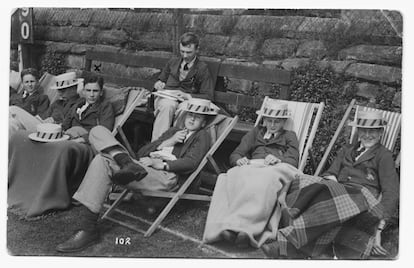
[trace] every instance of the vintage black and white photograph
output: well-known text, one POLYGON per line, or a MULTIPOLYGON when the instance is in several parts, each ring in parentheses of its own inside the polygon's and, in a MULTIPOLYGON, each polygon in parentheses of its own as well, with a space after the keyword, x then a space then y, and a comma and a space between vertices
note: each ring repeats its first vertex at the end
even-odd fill
POLYGON ((16 6, 10 9, 9 49, 8 142, 7 159, 7 254, 14 257, 27 256, 285 260, 398 260, 400 247, 400 178, 402 138, 403 36, 404 11, 398 9, 318 8, 247 8, 140 7, 138 2, 129 6, 109 7, 54 7, 16 6))

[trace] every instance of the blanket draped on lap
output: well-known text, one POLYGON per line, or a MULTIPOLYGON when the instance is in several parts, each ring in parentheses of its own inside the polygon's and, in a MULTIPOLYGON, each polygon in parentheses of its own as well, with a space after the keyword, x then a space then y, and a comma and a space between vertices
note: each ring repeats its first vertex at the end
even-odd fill
MULTIPOLYGON (((287 256, 292 256, 296 254, 297 249, 309 256, 318 257, 335 238, 344 223, 358 215, 368 214, 377 221, 382 217, 383 208, 379 201, 365 188, 359 185, 343 184, 333 181, 307 175, 303 175, 292 181, 285 200, 280 200, 282 208, 282 215, 281 226, 278 232, 277 237, 280 247, 280 254, 287 256)), ((372 244, 372 240, 365 244, 368 247, 361 257, 364 258, 371 252, 372 244)), ((370 237, 367 233, 367 241, 370 237)))
POLYGON ((88 145, 70 141, 66 141, 51 143, 42 143, 29 140, 27 131, 19 131, 9 139, 9 145, 8 197, 8 206, 11 212, 15 213, 25 219, 36 219, 44 214, 54 210, 67 208, 71 203, 71 196, 79 185, 83 177, 94 154, 92 148, 88 145))
POLYGON ((273 166, 253 165, 234 167, 218 177, 209 210, 204 233, 203 240, 209 243, 217 241, 221 239, 221 233, 225 230, 230 230, 236 232, 244 232, 249 236, 251 245, 258 248, 268 239, 275 239, 280 218, 280 209, 277 205, 278 192, 300 171, 289 164, 282 163, 273 166))

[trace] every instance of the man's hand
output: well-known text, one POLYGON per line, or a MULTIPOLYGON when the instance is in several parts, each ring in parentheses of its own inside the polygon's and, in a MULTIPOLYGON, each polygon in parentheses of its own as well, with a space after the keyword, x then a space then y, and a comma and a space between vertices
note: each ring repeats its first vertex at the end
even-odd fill
POLYGON ((373 247, 371 253, 372 255, 383 256, 387 255, 389 254, 387 250, 381 246, 381 230, 376 230, 375 238, 373 247))
POLYGON ((185 100, 188 100, 192 98, 191 94, 182 92, 181 90, 177 90, 177 91, 176 95, 181 98, 185 100))
POLYGON ((70 140, 73 141, 80 143, 86 143, 85 139, 82 137, 77 137, 77 138, 70 140))
POLYGON ((152 159, 152 166, 154 169, 163 170, 164 168, 164 164, 162 160, 160 159, 152 159))
POLYGON ((337 179, 335 175, 326 175, 328 176, 324 176, 323 178, 328 180, 332 180, 336 182, 337 182, 337 179))
POLYGON ((47 118, 41 121, 43 121, 43 123, 54 123, 55 122, 53 118, 51 117, 49 117, 47 118))
POLYGON ((241 166, 249 164, 249 159, 246 157, 244 157, 239 159, 236 161, 236 164, 239 166, 241 166))
POLYGON ((163 90, 165 87, 165 83, 159 80, 154 84, 154 88, 157 90, 163 90))
POLYGON ((264 160, 264 164, 269 165, 274 165, 281 162, 281 160, 275 156, 271 154, 270 154, 266 156, 264 160))
POLYGON ((139 163, 140 163, 145 166, 152 166, 153 162, 153 159, 149 157, 143 157, 139 159, 139 163))

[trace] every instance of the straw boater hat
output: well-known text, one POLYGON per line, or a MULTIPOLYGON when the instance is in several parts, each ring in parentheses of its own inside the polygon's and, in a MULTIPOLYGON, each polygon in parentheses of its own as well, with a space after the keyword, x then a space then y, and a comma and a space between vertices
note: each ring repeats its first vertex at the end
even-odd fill
POLYGON ((188 100, 187 104, 183 109, 183 111, 196 113, 200 114, 211 115, 217 115, 218 112, 216 106, 209 100, 197 98, 193 98, 188 100))
POLYGON ((379 111, 358 111, 356 118, 356 120, 348 124, 353 127, 364 128, 381 128, 385 127, 387 123, 383 118, 382 113, 379 111))
POLYGON ((73 86, 78 85, 77 89, 78 93, 82 89, 83 83, 83 79, 77 79, 76 77, 76 73, 74 72, 69 72, 57 76, 54 78, 54 82, 52 84, 51 89, 59 90, 73 86))
POLYGON ((287 103, 281 102, 277 101, 279 102, 270 102, 266 103, 264 108, 261 110, 255 112, 260 116, 275 118, 287 118, 291 117, 291 113, 288 109, 288 107, 287 103))
POLYGON ((37 132, 29 134, 29 138, 32 140, 42 142, 55 142, 67 140, 69 139, 69 135, 64 134, 63 135, 61 126, 57 124, 47 123, 42 123, 37 125, 37 132))

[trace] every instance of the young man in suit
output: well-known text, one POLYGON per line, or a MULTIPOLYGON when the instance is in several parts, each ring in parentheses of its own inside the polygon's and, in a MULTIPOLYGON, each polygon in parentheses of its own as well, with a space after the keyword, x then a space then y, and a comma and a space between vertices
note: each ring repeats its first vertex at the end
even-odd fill
POLYGON ((139 189, 170 191, 175 187, 179 178, 185 178, 195 170, 210 147, 211 139, 209 134, 204 128, 207 123, 208 117, 217 114, 209 100, 193 98, 187 104, 182 115, 184 119, 184 128, 173 127, 168 130, 157 140, 142 147, 137 154, 138 161, 134 161, 124 148, 105 127, 97 126, 90 131, 89 140, 93 147, 99 152, 92 161, 79 188, 73 197, 82 204, 81 229, 65 242, 57 246, 56 250, 60 252, 74 252, 82 250, 95 243, 99 240, 99 232, 97 226, 98 215, 113 183, 125 185, 129 188, 139 189))
POLYGON ((178 99, 181 101, 190 99, 194 97, 206 99, 211 99, 214 87, 212 78, 206 63, 202 62, 197 55, 199 47, 199 39, 197 35, 188 31, 182 35, 180 39, 179 48, 181 57, 175 57, 169 60, 160 75, 158 80, 154 85, 154 89, 161 93, 166 90, 177 97, 177 99, 173 98, 163 97, 157 96, 154 102, 155 114, 155 119, 153 127, 152 141, 157 140, 166 130, 170 128, 179 105, 178 99))

